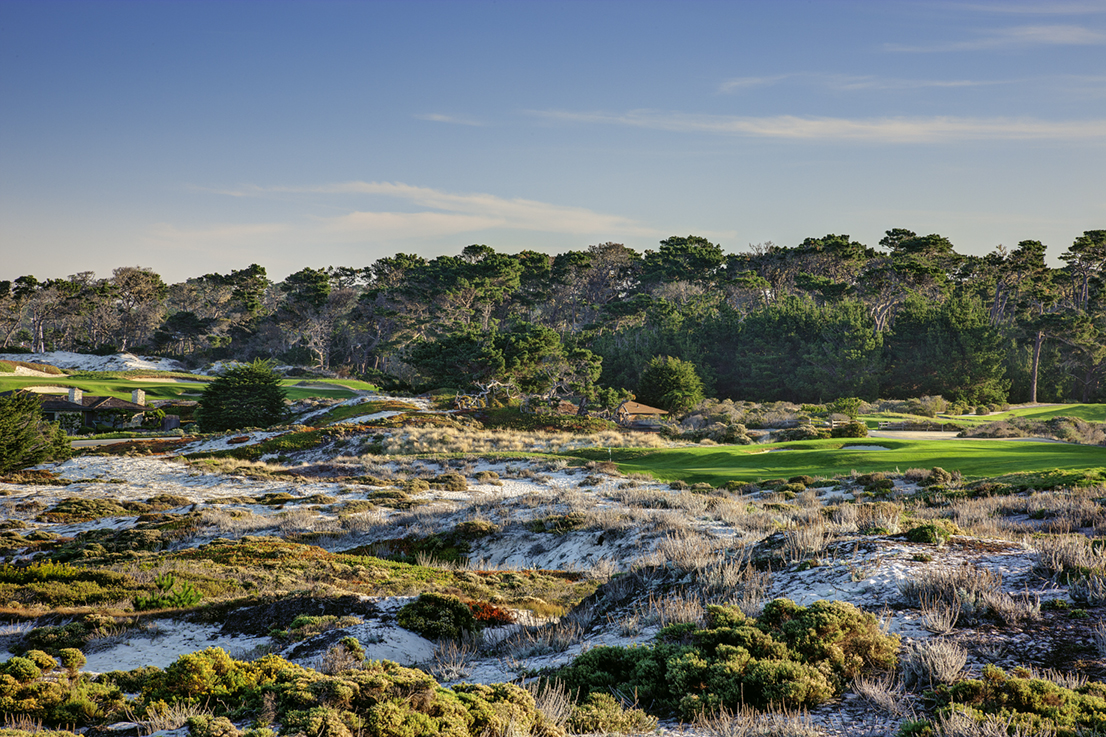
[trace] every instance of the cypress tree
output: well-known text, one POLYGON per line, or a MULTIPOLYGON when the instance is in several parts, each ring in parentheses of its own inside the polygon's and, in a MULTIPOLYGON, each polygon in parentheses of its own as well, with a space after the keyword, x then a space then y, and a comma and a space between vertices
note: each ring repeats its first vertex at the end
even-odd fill
POLYGON ((24 392, 14 392, 8 396, 0 397, 0 474, 5 474, 50 460, 68 458, 71 453, 71 447, 67 436, 57 423, 48 423, 43 418, 40 400, 33 394, 24 392))

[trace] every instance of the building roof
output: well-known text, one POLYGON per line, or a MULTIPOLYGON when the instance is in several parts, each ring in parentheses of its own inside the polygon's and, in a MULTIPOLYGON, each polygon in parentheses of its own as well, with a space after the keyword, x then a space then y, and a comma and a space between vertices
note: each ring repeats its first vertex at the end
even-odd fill
POLYGON ((626 401, 620 406, 618 411, 633 415, 667 415, 668 411, 646 405, 633 401, 626 401))
POLYGON ((135 412, 143 412, 151 408, 144 405, 136 404, 126 400, 105 396, 83 396, 80 402, 72 402, 65 396, 57 397, 49 395, 38 395, 44 411, 55 412, 85 412, 112 409, 128 410, 135 412))

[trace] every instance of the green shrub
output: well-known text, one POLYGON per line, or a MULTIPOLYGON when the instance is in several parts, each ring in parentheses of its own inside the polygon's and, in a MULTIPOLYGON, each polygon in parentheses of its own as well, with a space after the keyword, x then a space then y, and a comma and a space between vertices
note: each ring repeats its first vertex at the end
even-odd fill
POLYGON ((196 605, 202 600, 202 596, 189 581, 178 586, 172 573, 168 572, 158 576, 155 580, 155 585, 159 591, 148 596, 137 596, 134 600, 134 608, 138 611, 157 609, 178 608, 184 608, 196 605))
POLYGON ((282 731, 289 734, 304 734, 316 737, 352 737, 355 729, 359 735, 363 721, 353 712, 323 706, 305 710, 288 712, 285 717, 282 731))
POLYGON ((857 421, 853 421, 832 428, 829 435, 833 438, 863 438, 869 435, 868 429, 865 423, 857 421))
MULTIPOLYGON (((164 670, 153 667, 106 674, 93 679, 87 675, 55 681, 43 679, 29 658, 16 658, 0 668, 0 711, 82 727, 122 718, 125 702, 121 689, 142 694, 128 706, 136 713, 151 716, 177 704, 204 704, 213 713, 189 720, 190 733, 196 737, 239 737, 241 733, 230 720, 259 712, 267 702, 272 710, 269 718, 282 725, 284 733, 342 737, 358 734, 385 735, 393 737, 482 737, 517 729, 518 734, 536 737, 563 737, 564 732, 545 720, 528 692, 513 684, 461 685, 451 689, 441 688, 428 674, 384 661, 370 661, 361 668, 329 676, 270 655, 251 662, 237 661, 215 647, 182 656, 164 670), (14 669, 29 682, 21 683, 7 672, 14 669)), ((274 737, 271 730, 262 728, 247 730, 242 737, 274 737)), ((341 645, 360 652, 360 644, 348 637, 341 645)))
POLYGON ((953 474, 940 467, 933 467, 926 481, 927 486, 941 485, 946 486, 954 480, 953 474))
POLYGON ((44 673, 48 673, 53 670, 58 666, 58 662, 55 658, 40 650, 29 650, 24 653, 24 657, 30 660, 44 673))
POLYGON ((468 484, 466 478, 462 475, 454 471, 448 471, 439 475, 432 480, 432 485, 445 490, 454 491, 464 491, 468 489, 468 484))
POLYGON ((567 722, 568 731, 578 734, 606 733, 629 734, 638 734, 655 730, 657 723, 656 718, 650 716, 640 709, 635 708, 625 709, 611 694, 601 693, 590 693, 583 702, 574 708, 567 722))
POLYGON ((498 532, 499 526, 487 520, 478 519, 476 520, 469 520, 459 523, 454 530, 455 535, 463 539, 470 541, 474 541, 498 532))
POLYGON ((995 666, 989 665, 984 667, 981 679, 966 679, 955 684, 939 687, 934 694, 940 707, 939 712, 962 711, 979 721, 987 715, 992 715, 1005 719, 1031 733, 1055 732, 1059 737, 1072 737, 1087 733, 1100 733, 1106 729, 1106 685, 1094 681, 1073 690, 1043 678, 1034 678, 1024 669, 1016 669, 1009 674, 995 666))
POLYGON ((7 661, 3 669, 4 674, 9 676, 19 683, 28 683, 41 677, 42 671, 31 658, 16 656, 7 661))
POLYGON ((72 649, 79 651, 90 640, 111 634, 120 628, 114 618, 93 613, 84 616, 80 619, 63 625, 49 626, 34 628, 24 636, 24 645, 33 650, 39 650, 60 658, 63 650, 72 649))
POLYGON ((950 534, 944 526, 932 523, 928 523, 911 528, 906 534, 908 540, 915 543, 942 544, 947 540, 950 534))
POLYGON ((693 363, 677 358, 666 356, 655 356, 645 367, 640 375, 636 392, 638 400, 643 403, 673 412, 687 411, 703 400, 704 395, 703 384, 693 363))
POLYGON ((76 674, 78 670, 86 664, 86 657, 79 649, 73 648, 62 648, 58 650, 58 659, 63 667, 66 668, 71 676, 76 674))
POLYGON ((240 737, 241 733, 233 723, 226 716, 215 717, 206 715, 190 716, 187 721, 189 732, 192 737, 240 737))
POLYGON ((687 718, 724 708, 734 710, 746 705, 765 707, 772 704, 791 708, 816 705, 840 693, 848 681, 867 670, 889 668, 895 664, 899 638, 883 634, 875 617, 843 602, 817 602, 806 608, 781 598, 768 604, 759 618, 751 619, 735 608, 713 605, 707 607, 707 625, 701 629, 692 624, 673 625, 661 631, 652 647, 597 647, 584 653, 554 675, 579 693, 633 693, 658 716, 674 714, 687 718))
POLYGON ((397 623, 402 627, 429 639, 458 639, 479 629, 470 607, 455 596, 428 593, 421 595, 414 601, 401 608, 397 614, 397 623))
MULTIPOLYGON (((0 712, 11 714, 17 713, 31 719, 51 724, 63 724, 80 727, 101 722, 119 711, 124 703, 124 696, 114 684, 93 680, 92 676, 77 674, 60 678, 44 674, 30 657, 15 657, 0 666, 0 712)), ((38 652, 33 658, 41 662, 50 657, 38 652)))

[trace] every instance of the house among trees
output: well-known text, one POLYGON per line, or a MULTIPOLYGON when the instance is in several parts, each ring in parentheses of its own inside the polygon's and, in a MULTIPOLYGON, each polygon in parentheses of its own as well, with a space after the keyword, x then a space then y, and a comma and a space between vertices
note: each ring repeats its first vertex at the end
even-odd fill
POLYGON ((150 409, 145 402, 145 391, 138 389, 132 391, 130 401, 107 396, 84 395, 81 389, 70 386, 68 396, 64 398, 47 394, 39 395, 44 417, 47 421, 56 422, 69 434, 76 434, 82 426, 94 427, 100 423, 114 427, 137 427, 141 425, 146 411, 150 409))
POLYGON ((653 427, 669 414, 667 411, 630 400, 621 403, 615 412, 615 418, 618 423, 624 426, 645 427, 653 427))

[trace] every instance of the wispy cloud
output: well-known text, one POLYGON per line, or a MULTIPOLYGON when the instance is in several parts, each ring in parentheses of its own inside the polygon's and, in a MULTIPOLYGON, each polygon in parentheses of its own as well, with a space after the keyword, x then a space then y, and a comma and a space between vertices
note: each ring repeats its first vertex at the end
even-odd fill
POLYGON ((451 213, 425 212, 410 213, 400 212, 362 212, 358 211, 334 218, 320 218, 319 222, 325 232, 338 235, 359 237, 369 232, 380 238, 394 239, 399 238, 430 237, 464 233, 488 229, 502 225, 501 221, 491 218, 451 213))
POLYGON ((737 77, 726 80, 719 87, 719 92, 731 92, 739 90, 761 87, 773 86, 785 81, 804 78, 810 76, 802 73, 792 73, 788 74, 780 74, 763 76, 741 77, 737 77))
POLYGON ((249 186, 231 190, 218 190, 223 194, 239 197, 296 194, 366 195, 396 199, 422 209, 416 212, 398 212, 387 210, 357 210, 338 217, 314 217, 327 232, 337 234, 388 232, 393 237, 439 235, 497 228, 581 235, 602 234, 657 235, 658 231, 625 217, 595 212, 585 208, 566 206, 519 198, 509 199, 486 193, 458 194, 400 183, 351 181, 312 186, 249 186))
POLYGON ((888 51, 925 53, 934 52, 986 50, 1039 46, 1062 45, 1097 45, 1106 43, 1106 33, 1092 29, 1074 25, 1032 25, 990 30, 977 38, 959 41, 926 45, 885 44, 884 49, 888 51))
POLYGON ((1006 81, 908 79, 880 77, 871 75, 850 75, 798 72, 760 77, 737 77, 724 81, 719 88, 720 92, 726 93, 759 87, 766 87, 788 82, 821 86, 829 89, 843 91, 866 90, 907 90, 929 88, 958 88, 997 85, 1010 83, 1006 81))
POLYGON ((946 8, 1000 14, 1025 15, 1080 15, 1106 13, 1106 3, 1102 0, 1088 0, 1081 2, 1007 2, 977 3, 960 3, 956 2, 942 3, 946 8))
POLYGON ((1074 121, 1045 121, 1033 119, 951 117, 854 119, 792 116, 752 117, 705 115, 649 111, 632 111, 625 113, 550 111, 534 111, 533 114, 548 120, 575 123, 616 125, 686 133, 701 133, 795 140, 811 140, 927 143, 966 140, 1106 140, 1106 120, 1074 121))
POLYGON ((154 241, 170 244, 183 243, 221 243, 230 241, 241 242, 263 240, 290 231, 290 226, 284 223, 215 224, 196 228, 184 228, 168 223, 155 223, 147 231, 148 237, 154 241))
POLYGON ((428 114, 417 114, 413 116, 417 119, 427 121, 477 127, 481 127, 485 124, 474 119, 456 116, 433 113, 428 114))

